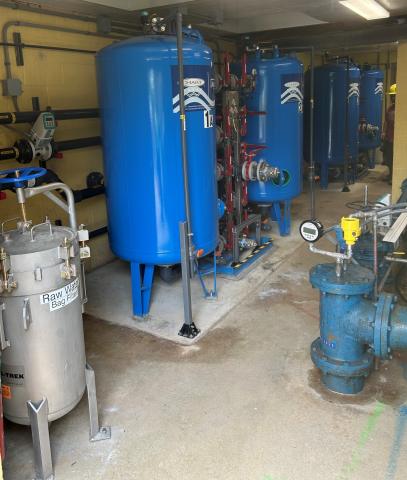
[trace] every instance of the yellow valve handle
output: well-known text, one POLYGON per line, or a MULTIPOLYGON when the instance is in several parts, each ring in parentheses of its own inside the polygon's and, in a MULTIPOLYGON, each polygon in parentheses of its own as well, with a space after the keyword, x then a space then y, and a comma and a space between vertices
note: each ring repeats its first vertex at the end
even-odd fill
POLYGON ((356 218, 348 217, 342 217, 341 222, 341 227, 343 232, 344 240, 348 246, 353 246, 356 242, 361 234, 360 220, 356 218))

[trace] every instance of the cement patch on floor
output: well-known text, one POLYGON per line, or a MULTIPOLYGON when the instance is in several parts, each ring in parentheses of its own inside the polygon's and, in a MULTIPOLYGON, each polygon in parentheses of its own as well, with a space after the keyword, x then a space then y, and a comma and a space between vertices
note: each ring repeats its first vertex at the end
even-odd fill
MULTIPOLYGON (((282 250, 277 240, 271 250, 259 258, 254 268, 249 268, 246 274, 238 280, 218 277, 217 282, 218 297, 214 299, 205 299, 198 278, 194 278, 191 283, 194 322, 202 332, 194 339, 188 339, 177 335, 183 323, 183 302, 181 281, 171 284, 164 283, 156 274, 154 282, 149 315, 143 318, 132 316, 132 310, 130 268, 129 264, 120 260, 116 260, 93 271, 87 277, 87 284, 89 301, 86 306, 86 313, 118 325, 134 328, 171 341, 187 345, 197 342, 229 312, 246 298, 255 292, 259 286, 277 267, 281 262, 283 258, 300 245, 301 242, 298 237, 295 241, 291 239, 286 241, 286 247, 282 250)), ((213 276, 206 276, 205 281, 208 288, 212 288, 213 276)))

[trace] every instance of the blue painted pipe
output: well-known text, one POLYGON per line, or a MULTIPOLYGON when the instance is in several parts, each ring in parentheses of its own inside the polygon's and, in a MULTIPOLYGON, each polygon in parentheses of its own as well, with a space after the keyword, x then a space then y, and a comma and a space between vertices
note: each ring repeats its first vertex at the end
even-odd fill
POLYGON ((370 300, 374 285, 374 275, 370 270, 352 264, 347 266, 347 270, 337 277, 335 264, 322 264, 314 266, 310 273, 310 283, 320 290, 320 336, 311 344, 311 357, 314 363, 322 371, 322 382, 330 390, 345 394, 356 394, 363 390, 364 384, 371 371, 374 357, 389 358, 392 350, 407 349, 407 307, 395 305, 397 298, 390 294, 381 294, 377 302, 370 300))

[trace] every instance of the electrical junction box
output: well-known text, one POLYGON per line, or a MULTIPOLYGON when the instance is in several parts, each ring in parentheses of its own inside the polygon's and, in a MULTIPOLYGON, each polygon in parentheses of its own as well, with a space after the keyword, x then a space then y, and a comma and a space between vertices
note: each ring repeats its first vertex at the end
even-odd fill
POLYGON ((22 93, 22 84, 21 80, 17 79, 7 79, 2 81, 3 87, 3 96, 9 96, 16 97, 21 95, 22 93))

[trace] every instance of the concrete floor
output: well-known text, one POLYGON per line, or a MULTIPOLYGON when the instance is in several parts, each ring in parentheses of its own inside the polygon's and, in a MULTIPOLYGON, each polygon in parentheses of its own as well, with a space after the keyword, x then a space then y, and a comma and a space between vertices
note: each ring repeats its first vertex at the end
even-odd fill
MULTIPOLYGON (((405 480, 407 469, 407 435, 403 437, 407 415, 407 358, 398 354, 391 363, 386 363, 371 377, 363 394, 357 397, 346 397, 326 393, 320 386, 318 374, 309 357, 310 342, 318 335, 318 293, 310 287, 307 279, 309 268, 324 258, 309 253, 305 244, 300 244, 285 262, 273 267, 272 257, 261 267, 268 270, 268 276, 258 290, 237 306, 197 344, 188 347, 174 344, 122 326, 116 326, 91 317, 85 319, 88 359, 96 371, 100 410, 103 423, 112 425, 112 440, 92 444, 88 443, 87 414, 85 399, 72 413, 51 425, 51 437, 57 480, 87 479, 191 480, 405 480)), ((32 454, 29 429, 7 423, 7 441, 6 480, 27 480, 32 478, 32 454)), ((362 185, 356 185, 348 195, 332 191, 318 193, 319 217, 329 225, 346 212, 343 203, 362 197, 362 185)), ((380 194, 388 188, 375 171, 368 178, 373 193, 380 194)), ((304 218, 308 200, 303 196, 295 202, 294 213, 297 219, 304 218)))

